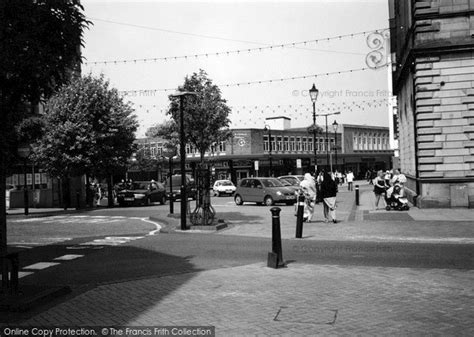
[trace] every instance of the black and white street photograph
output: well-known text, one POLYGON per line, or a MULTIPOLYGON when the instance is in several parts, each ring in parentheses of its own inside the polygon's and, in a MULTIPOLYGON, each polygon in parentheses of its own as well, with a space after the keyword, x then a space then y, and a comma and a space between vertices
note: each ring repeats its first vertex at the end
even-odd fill
POLYGON ((474 0, 43 0, 0 0, 0 337, 251 336, 474 336, 474 0))

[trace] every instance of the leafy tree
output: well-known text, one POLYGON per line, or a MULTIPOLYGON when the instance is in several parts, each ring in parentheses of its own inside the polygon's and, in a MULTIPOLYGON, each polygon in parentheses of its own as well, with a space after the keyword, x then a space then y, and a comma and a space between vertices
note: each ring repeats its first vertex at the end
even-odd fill
MULTIPOLYGON (((134 151, 135 132, 138 125, 135 115, 132 115, 133 110, 128 103, 124 103, 117 90, 109 88, 109 84, 102 76, 98 78, 90 75, 73 80, 69 85, 63 86, 46 104, 43 117, 44 123, 43 136, 34 148, 36 159, 49 174, 64 178, 85 174, 108 178, 109 195, 112 195, 112 185, 110 179, 113 172, 127 165, 128 160, 134 151)), ((109 206, 113 206, 113 199, 109 197, 109 206)))
MULTIPOLYGON (((78 70, 81 59, 80 48, 82 46, 83 30, 91 23, 86 20, 79 0, 58 1, 36 0, 25 1, 9 0, 1 0, 0 5, 0 184, 0 257, 6 252, 7 243, 6 235, 5 196, 5 180, 7 165, 12 162, 16 151, 16 126, 23 118, 34 110, 30 107, 36 105, 41 99, 49 97, 59 86, 68 81, 72 73, 78 70)), ((6 278, 5 262, 2 261, 2 277, 6 278)))
MULTIPOLYGON (((185 98, 184 119, 185 140, 199 150, 201 162, 203 164, 205 152, 215 143, 227 140, 231 135, 229 128, 230 121, 228 117, 231 109, 226 105, 226 100, 221 97, 221 92, 217 85, 214 85, 207 75, 205 71, 201 69, 199 73, 195 73, 190 77, 186 77, 183 86, 179 87, 179 91, 185 91, 194 92, 198 95, 194 98, 190 97, 185 98)), ((168 112, 171 116, 174 123, 170 125, 177 131, 177 127, 180 122, 180 99, 170 95, 170 108, 168 112)))
MULTIPOLYGON (((168 157, 173 157, 178 154, 179 136, 178 128, 174 120, 169 120, 151 127, 146 131, 146 136, 152 138, 157 137, 161 138, 165 141, 163 145, 163 156, 168 157)), ((172 174, 171 170, 169 174, 172 174)))

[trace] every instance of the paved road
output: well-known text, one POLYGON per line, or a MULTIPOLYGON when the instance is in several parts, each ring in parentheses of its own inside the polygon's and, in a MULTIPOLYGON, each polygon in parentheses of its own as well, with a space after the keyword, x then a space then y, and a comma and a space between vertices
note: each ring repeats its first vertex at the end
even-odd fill
MULTIPOLYGON (((71 240, 36 246, 23 252, 22 269, 22 284, 71 285, 74 291, 71 295, 24 315, 4 316, 0 321, 34 325, 200 325, 214 325, 218 335, 430 335, 474 335, 472 320, 474 314, 474 244, 460 240, 473 232, 465 221, 456 221, 456 231, 437 222, 404 220, 381 221, 376 216, 386 214, 368 209, 354 209, 350 193, 340 193, 340 227, 326 227, 321 221, 305 225, 305 240, 294 240, 294 218, 292 206, 281 206, 283 215, 283 257, 288 263, 286 268, 276 270, 265 268, 267 253, 271 248, 269 207, 252 205, 234 206, 231 198, 214 198, 213 203, 220 214, 234 222, 229 230, 214 234, 192 232, 150 233, 154 226, 134 217, 158 214, 166 217, 168 206, 121 209, 101 209, 90 212, 80 222, 42 219, 36 226, 45 232, 41 234, 47 237, 64 226, 76 231, 71 240), (456 235, 455 241, 408 240, 421 234, 426 237, 456 235), (370 240, 346 240, 357 235, 375 234, 370 240), (123 222, 111 221, 127 215, 123 222), (380 240, 379 234, 390 240, 380 240), (333 234, 321 236, 324 232, 333 234)), ((27 228, 34 223, 18 222, 11 227, 27 228)))

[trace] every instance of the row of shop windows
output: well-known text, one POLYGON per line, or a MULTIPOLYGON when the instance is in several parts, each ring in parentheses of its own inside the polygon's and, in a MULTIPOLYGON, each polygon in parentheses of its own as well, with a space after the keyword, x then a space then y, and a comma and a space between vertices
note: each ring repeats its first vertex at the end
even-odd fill
MULTIPOLYGON (((145 152, 145 156, 158 157, 163 156, 163 143, 152 143, 142 146, 145 152)), ((218 153, 225 153, 226 149, 226 142, 220 142, 220 143, 212 145, 210 151, 206 152, 206 156, 207 155, 218 153)), ((193 146, 187 143, 186 148, 186 154, 188 155, 199 154, 199 151, 193 146)))
POLYGON ((388 137, 380 136, 373 136, 366 134, 355 134, 353 137, 353 150, 389 150, 389 142, 388 137))
MULTIPOLYGON (((26 173, 26 184, 29 188, 40 189, 44 189, 50 187, 47 185, 51 185, 51 180, 46 173, 26 173)), ((6 184, 11 185, 15 188, 19 189, 25 185, 25 174, 14 174, 6 178, 6 184)))
MULTIPOLYGON (((313 152, 313 137, 295 137, 271 136, 271 149, 273 153, 273 151, 294 152, 292 151, 301 152, 313 152)), ((316 138, 316 147, 317 151, 326 151, 327 143, 325 138, 316 138)), ((264 152, 269 152, 270 148, 269 138, 266 134, 263 139, 264 152)), ((333 137, 329 141, 329 150, 334 149, 335 147, 335 141, 333 137)))

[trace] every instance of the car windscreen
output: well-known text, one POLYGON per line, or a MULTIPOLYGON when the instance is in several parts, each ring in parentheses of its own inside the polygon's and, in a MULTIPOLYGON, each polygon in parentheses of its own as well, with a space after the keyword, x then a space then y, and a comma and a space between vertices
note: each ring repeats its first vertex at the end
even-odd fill
POLYGON ((283 187, 283 184, 277 179, 263 179, 261 180, 264 187, 283 187))
POLYGON ((130 189, 137 190, 144 190, 148 189, 149 185, 148 183, 133 183, 132 188, 130 189))
POLYGON ((222 186, 233 186, 233 183, 230 181, 223 181, 219 184, 222 186))

